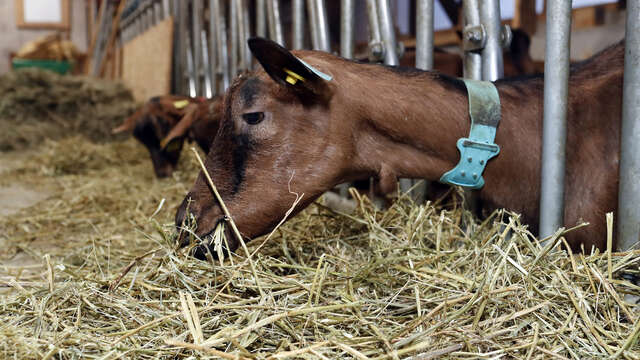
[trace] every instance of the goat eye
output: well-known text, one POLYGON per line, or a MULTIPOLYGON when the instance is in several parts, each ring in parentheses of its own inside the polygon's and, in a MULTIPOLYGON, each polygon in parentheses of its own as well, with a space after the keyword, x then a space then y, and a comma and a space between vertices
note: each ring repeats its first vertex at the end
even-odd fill
POLYGON ((253 113, 247 113, 242 115, 243 118, 245 122, 251 125, 255 125, 261 122, 264 118, 264 113, 262 112, 255 112, 253 113))

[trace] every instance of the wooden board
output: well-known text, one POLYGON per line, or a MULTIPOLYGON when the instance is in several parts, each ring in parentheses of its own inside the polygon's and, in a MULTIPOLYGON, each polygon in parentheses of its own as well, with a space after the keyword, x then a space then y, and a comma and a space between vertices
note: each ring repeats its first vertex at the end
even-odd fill
POLYGON ((124 82, 133 92, 136 101, 146 101, 153 96, 168 94, 171 88, 173 34, 173 19, 169 17, 142 34, 124 44, 122 59, 122 77, 124 82))

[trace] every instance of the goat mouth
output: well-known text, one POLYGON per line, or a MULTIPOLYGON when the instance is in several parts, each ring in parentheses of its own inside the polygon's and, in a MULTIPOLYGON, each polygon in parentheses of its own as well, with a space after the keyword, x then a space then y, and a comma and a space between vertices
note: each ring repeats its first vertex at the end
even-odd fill
MULTIPOLYGON (((207 260, 207 254, 211 255, 213 259, 218 259, 221 257, 228 257, 237 247, 237 243, 231 230, 224 217, 220 217, 216 222, 214 227, 208 232, 200 237, 200 243, 194 246, 190 251, 191 255, 198 259, 203 260, 207 260), (223 226, 221 230, 218 227, 223 226)), ((181 245, 184 246, 189 245, 187 244, 189 243, 181 245)))

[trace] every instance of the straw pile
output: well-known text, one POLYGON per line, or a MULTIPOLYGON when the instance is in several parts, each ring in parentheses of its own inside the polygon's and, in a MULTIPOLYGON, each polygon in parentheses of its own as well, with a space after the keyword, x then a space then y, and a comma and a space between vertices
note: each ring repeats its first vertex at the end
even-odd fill
POLYGON ((150 164, 140 146, 131 142, 95 145, 78 138, 62 143, 50 143, 23 168, 4 177, 55 182, 62 192, 35 207, 0 221, 0 249, 8 250, 7 257, 30 253, 37 262, 4 267, 0 282, 7 292, 0 302, 0 355, 14 358, 172 358, 311 358, 398 359, 467 358, 580 359, 613 356, 631 359, 640 358, 638 312, 624 300, 625 294, 640 295, 640 288, 620 278, 623 274, 638 273, 639 251, 620 254, 580 256, 557 250, 563 238, 555 235, 544 248, 511 213, 501 211, 480 223, 461 209, 445 210, 430 205, 418 206, 403 198, 386 212, 377 211, 364 198, 355 215, 340 215, 316 204, 279 228, 268 242, 261 238, 247 244, 250 258, 241 250, 225 261, 196 261, 174 247, 171 220, 177 204, 193 180, 197 168, 190 156, 171 180, 154 181, 150 164), (83 168, 76 172, 63 158, 69 146, 80 150, 73 161, 83 168), (36 250, 41 242, 56 244, 45 251, 36 250), (115 158, 121 163, 107 163, 115 158))
POLYGON ((110 130, 121 123, 124 118, 133 111, 135 105, 131 92, 121 83, 81 76, 60 75, 53 72, 34 68, 30 68, 9 72, 0 77, 0 126, 3 130, 0 134, 0 151, 19 149, 41 143, 46 139, 59 139, 72 134, 82 134, 95 141, 104 141, 113 139, 110 130))

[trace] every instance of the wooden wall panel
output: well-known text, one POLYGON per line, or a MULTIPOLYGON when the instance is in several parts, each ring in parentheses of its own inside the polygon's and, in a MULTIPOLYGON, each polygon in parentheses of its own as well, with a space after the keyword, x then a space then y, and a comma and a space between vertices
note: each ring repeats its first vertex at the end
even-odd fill
POLYGON ((169 94, 171 87, 173 32, 173 19, 169 17, 156 25, 152 28, 123 45, 122 65, 122 79, 133 92, 136 101, 146 101, 153 96, 169 94))

